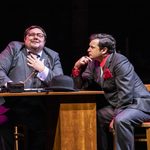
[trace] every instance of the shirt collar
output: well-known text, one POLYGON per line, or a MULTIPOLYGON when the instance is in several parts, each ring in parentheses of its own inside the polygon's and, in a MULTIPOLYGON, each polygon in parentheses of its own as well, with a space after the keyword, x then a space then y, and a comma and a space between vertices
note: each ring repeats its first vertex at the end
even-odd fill
POLYGON ((109 53, 102 61, 100 64, 100 67, 103 68, 106 63, 107 60, 110 55, 109 53))
MULTIPOLYGON (((38 54, 37 52, 37 56, 41 57, 42 56, 42 52, 41 50, 38 54)), ((27 49, 27 53, 30 53, 30 51, 31 50, 27 49)))

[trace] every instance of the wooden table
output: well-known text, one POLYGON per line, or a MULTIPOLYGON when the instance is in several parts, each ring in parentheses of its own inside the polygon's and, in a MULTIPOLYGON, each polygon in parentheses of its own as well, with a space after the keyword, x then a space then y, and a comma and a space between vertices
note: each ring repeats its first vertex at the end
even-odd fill
POLYGON ((50 101, 57 101, 59 104, 59 115, 58 115, 54 139, 49 138, 50 141, 53 141, 53 148, 49 148, 49 150, 95 150, 97 149, 96 136, 96 99, 98 95, 103 94, 103 91, 78 91, 76 92, 33 92, 11 93, 0 93, 0 96, 6 97, 19 96, 48 96, 50 101))
MULTIPOLYGON (((48 140, 53 141, 53 148, 50 147, 49 150, 95 150, 97 149, 96 136, 96 101, 98 95, 103 95, 103 91, 78 91, 76 92, 33 92, 11 93, 0 93, 0 96, 8 97, 17 96, 48 96, 50 97, 49 101, 56 101, 60 104, 59 111, 59 115, 58 115, 54 139, 49 138, 51 139, 48 140)), ((150 84, 145 84, 145 85, 150 92, 150 84)))

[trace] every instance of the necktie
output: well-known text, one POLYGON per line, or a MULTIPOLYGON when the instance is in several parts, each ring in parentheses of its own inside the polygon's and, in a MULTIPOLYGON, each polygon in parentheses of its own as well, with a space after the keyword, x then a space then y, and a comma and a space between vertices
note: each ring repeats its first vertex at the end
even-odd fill
POLYGON ((37 58, 40 58, 40 55, 32 52, 30 50, 28 53, 29 56, 31 54, 36 55, 37 58))

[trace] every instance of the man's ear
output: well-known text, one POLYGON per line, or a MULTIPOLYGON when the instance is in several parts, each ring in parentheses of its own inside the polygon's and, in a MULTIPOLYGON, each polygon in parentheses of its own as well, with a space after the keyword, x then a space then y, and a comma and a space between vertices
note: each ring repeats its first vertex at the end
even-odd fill
POLYGON ((105 48, 101 49, 103 55, 107 53, 108 53, 108 48, 107 47, 103 47, 105 48))

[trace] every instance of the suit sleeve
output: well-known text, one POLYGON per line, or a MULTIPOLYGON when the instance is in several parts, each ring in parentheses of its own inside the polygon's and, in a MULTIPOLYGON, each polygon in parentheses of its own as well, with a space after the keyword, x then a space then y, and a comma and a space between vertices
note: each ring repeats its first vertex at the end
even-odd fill
POLYGON ((3 86, 6 82, 10 81, 10 78, 6 75, 9 73, 13 59, 13 52, 12 43, 9 43, 7 47, 1 52, 0 57, 0 86, 3 86))
POLYGON ((99 71, 97 74, 95 72, 97 65, 99 66, 99 64, 96 63, 98 62, 94 62, 94 61, 85 66, 81 68, 80 73, 78 76, 74 77, 72 72, 72 75, 74 79, 75 85, 78 89, 91 90, 99 90, 101 89, 99 84, 96 82, 97 76, 98 73, 99 75, 99 71), (96 76, 94 75, 96 74, 96 76))
POLYGON ((54 76, 63 75, 63 71, 59 55, 60 54, 56 53, 54 54, 52 55, 54 56, 49 57, 48 63, 46 67, 49 69, 48 75, 47 76, 45 80, 43 81, 48 84, 49 84, 49 83, 54 76))

